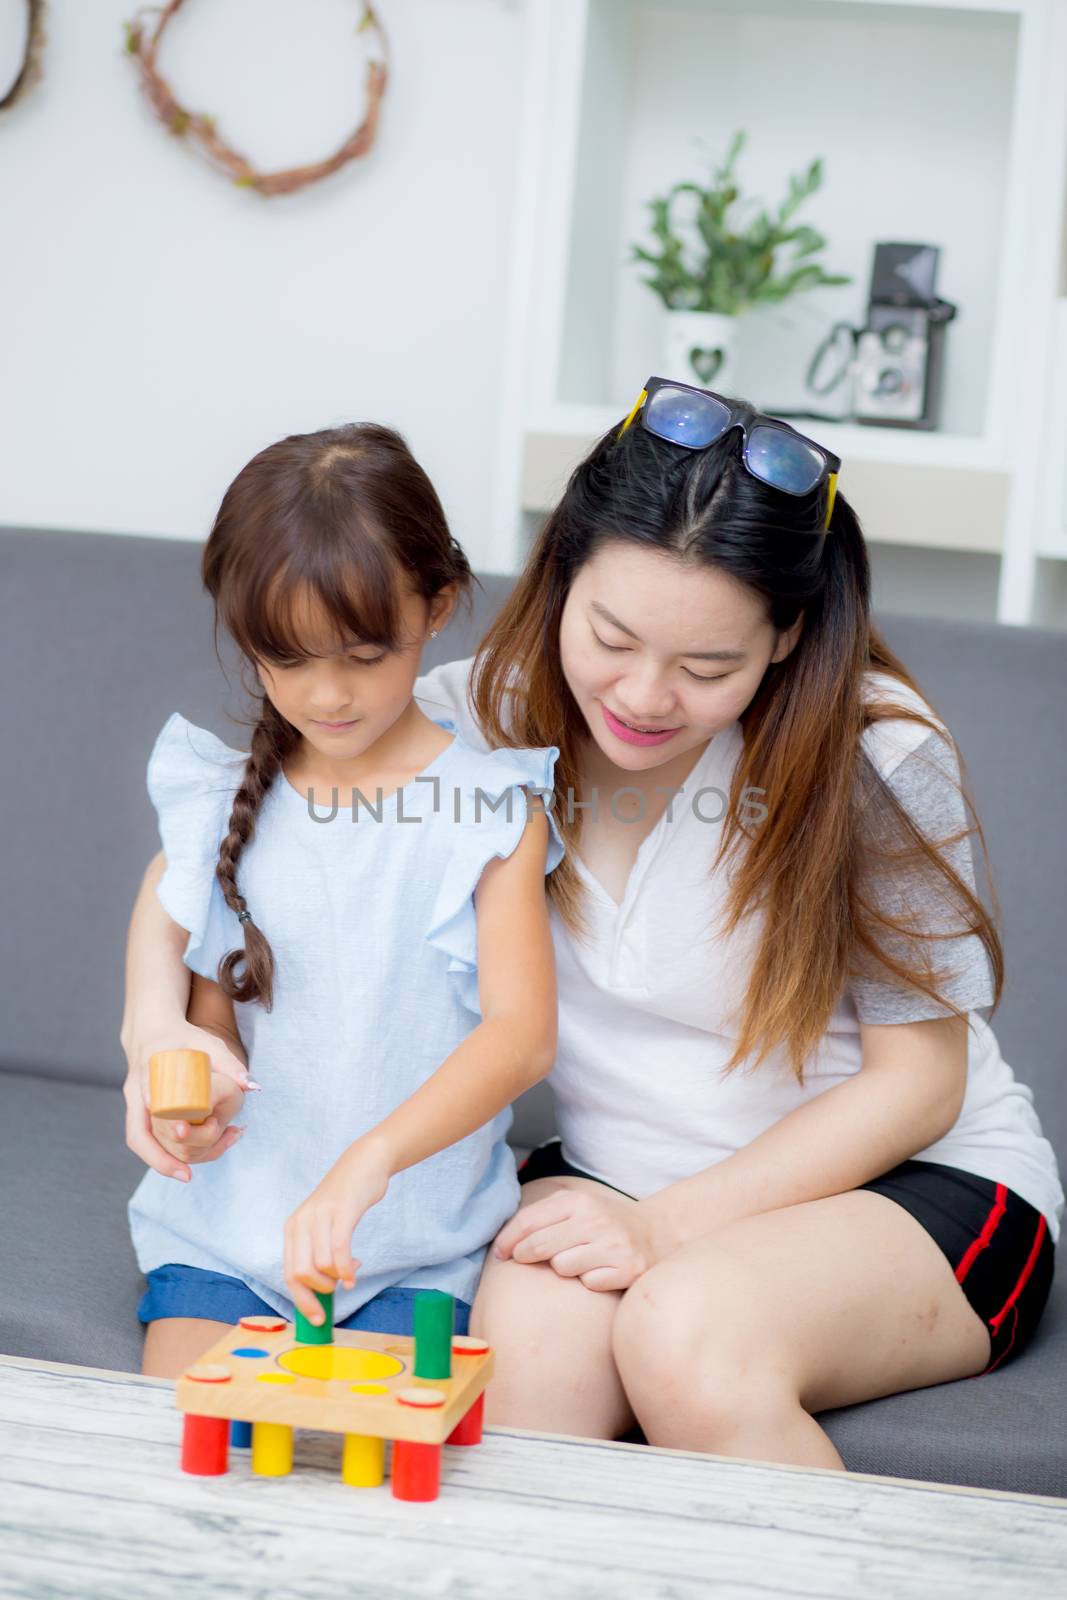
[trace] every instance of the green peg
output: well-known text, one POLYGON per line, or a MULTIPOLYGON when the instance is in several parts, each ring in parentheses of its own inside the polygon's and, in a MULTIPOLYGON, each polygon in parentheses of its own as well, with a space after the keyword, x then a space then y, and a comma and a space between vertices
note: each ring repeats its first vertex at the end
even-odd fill
POLYGON ((310 1321, 296 1308, 295 1337, 297 1344, 328 1345, 333 1342, 333 1294, 314 1291, 324 1313, 324 1322, 317 1326, 310 1321))
POLYGON ((432 1290, 418 1292, 415 1297, 414 1319, 415 1355, 414 1374, 417 1378, 451 1378, 451 1347, 454 1328, 454 1298, 449 1294, 432 1290))

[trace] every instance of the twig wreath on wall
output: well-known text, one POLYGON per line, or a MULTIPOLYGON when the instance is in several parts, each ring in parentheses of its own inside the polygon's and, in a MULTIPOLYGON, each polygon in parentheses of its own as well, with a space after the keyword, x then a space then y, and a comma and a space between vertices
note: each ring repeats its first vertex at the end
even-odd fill
POLYGON ((26 36, 22 59, 13 82, 0 99, 0 112, 11 109, 40 78, 43 72, 42 59, 46 39, 44 27, 45 0, 26 0, 27 18, 26 36))
POLYGON ((374 144, 387 77, 387 40, 377 13, 368 0, 361 0, 362 14, 356 29, 357 35, 372 35, 367 70, 367 105, 362 122, 332 155, 314 163, 272 172, 260 172, 219 134, 215 116, 191 111, 181 105, 157 66, 164 31, 185 0, 168 0, 162 7, 142 9, 126 26, 126 50, 136 63, 144 93, 157 117, 175 137, 189 139, 216 168, 228 173, 239 187, 249 188, 266 197, 293 193, 336 172, 351 161, 367 154, 374 144))

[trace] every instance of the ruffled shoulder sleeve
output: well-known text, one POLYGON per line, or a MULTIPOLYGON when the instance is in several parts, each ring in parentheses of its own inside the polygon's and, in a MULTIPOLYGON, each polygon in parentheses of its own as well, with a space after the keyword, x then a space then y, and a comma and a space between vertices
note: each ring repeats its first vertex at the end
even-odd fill
POLYGON ((148 762, 147 789, 158 816, 160 837, 168 865, 156 891, 168 916, 191 934, 183 959, 192 970, 214 981, 221 956, 243 943, 240 925, 225 900, 215 875, 219 848, 227 827, 235 792, 242 778, 247 756, 231 749, 208 730, 195 726, 175 712, 160 731, 148 762))
POLYGON ((565 849, 551 803, 554 792, 554 769, 560 750, 553 746, 544 748, 499 749, 491 752, 474 752, 447 798, 443 820, 450 844, 446 868, 439 887, 427 940, 445 953, 462 1002, 472 1013, 481 1016, 477 977, 477 932, 473 895, 484 868, 492 859, 509 857, 521 840, 532 807, 541 807, 548 818, 549 835, 545 867, 546 877, 561 863, 565 849))

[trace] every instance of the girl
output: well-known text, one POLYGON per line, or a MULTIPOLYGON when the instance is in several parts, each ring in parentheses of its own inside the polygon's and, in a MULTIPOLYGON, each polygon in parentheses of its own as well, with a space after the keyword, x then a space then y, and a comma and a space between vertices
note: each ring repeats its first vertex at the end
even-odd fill
MULTIPOLYGON (((147 1325, 145 1372, 174 1375, 243 1315, 272 1310, 323 1319, 312 1290, 334 1290, 339 1325, 410 1331, 412 1295, 429 1286, 453 1293, 464 1331, 487 1243, 518 1202, 513 1158, 505 1141, 511 1101, 552 1066, 557 1001, 543 881, 562 853, 545 813, 527 804, 526 787, 549 792, 557 749, 475 750, 447 719, 430 720, 411 699, 423 643, 443 626, 472 577, 430 483, 395 432, 366 425, 289 438, 259 453, 228 488, 203 555, 203 578, 221 621, 256 674, 262 694, 247 754, 172 714, 158 738, 147 769, 167 861, 158 899, 188 936, 183 960, 193 975, 187 1022, 228 1042, 212 1117, 202 1128, 148 1122, 142 1077, 130 1089, 133 1142, 153 1163, 129 1205, 134 1243, 149 1287, 138 1314, 147 1325), (258 1087, 240 1129, 232 1123, 247 1090, 258 1087)), ((186 1044, 189 1029, 165 1026, 156 1043, 186 1044)))
MULTIPOLYGON (((556 816, 570 851, 549 882, 561 1020, 552 1080, 562 1140, 537 1150, 524 1170, 523 1204, 486 1264, 473 1323, 498 1351, 489 1415, 512 1424, 615 1438, 639 1421, 651 1443, 838 1469, 843 1463, 813 1412, 984 1371, 1017 1355, 1042 1314, 1063 1201, 1053 1155, 981 1012, 1000 996, 1001 950, 975 893, 955 755, 948 734, 870 623, 868 560, 855 514, 835 489, 837 460, 787 427, 706 392, 651 380, 626 424, 607 433, 578 467, 477 659, 436 668, 417 687, 423 706, 454 715, 469 739, 531 741, 549 728, 558 747, 556 816)), ((173 934, 143 891, 134 919, 129 1051, 173 1013, 173 934)))

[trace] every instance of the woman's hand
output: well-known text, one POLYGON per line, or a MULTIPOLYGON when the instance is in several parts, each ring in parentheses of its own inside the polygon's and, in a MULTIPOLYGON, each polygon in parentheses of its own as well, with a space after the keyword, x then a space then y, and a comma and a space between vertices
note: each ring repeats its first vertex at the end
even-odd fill
POLYGON ((252 1086, 245 1061, 234 1042, 182 1019, 154 1037, 142 1038, 122 1037, 129 1068, 123 1090, 126 1106, 126 1145, 151 1168, 166 1176, 187 1182, 192 1178, 190 1163, 216 1160, 236 1143, 241 1131, 228 1125, 241 1108, 244 1090, 252 1086), (211 1059, 213 1114, 200 1126, 151 1119, 149 1108, 149 1060, 152 1054, 165 1049, 190 1049, 206 1052, 211 1059))
POLYGON ((241 1112, 246 1092, 229 1076, 213 1069, 211 1073, 212 1113, 200 1124, 181 1119, 150 1118, 151 1135, 163 1150, 181 1163, 202 1164, 216 1160, 230 1149, 240 1138, 245 1129, 233 1125, 233 1119, 241 1112))
POLYGON ((330 1294, 338 1281, 351 1288, 360 1263, 352 1256, 352 1236, 363 1215, 386 1194, 391 1171, 384 1155, 373 1147, 358 1143, 349 1148, 303 1204, 287 1220, 284 1236, 284 1276, 293 1302, 311 1323, 320 1324, 324 1317, 312 1290, 330 1294))
POLYGON ((605 1188, 598 1191, 564 1188, 522 1207, 498 1235, 494 1253, 498 1258, 533 1264, 547 1261, 560 1277, 578 1277, 587 1288, 596 1291, 621 1291, 630 1287, 654 1262, 651 1232, 639 1203, 605 1188))

